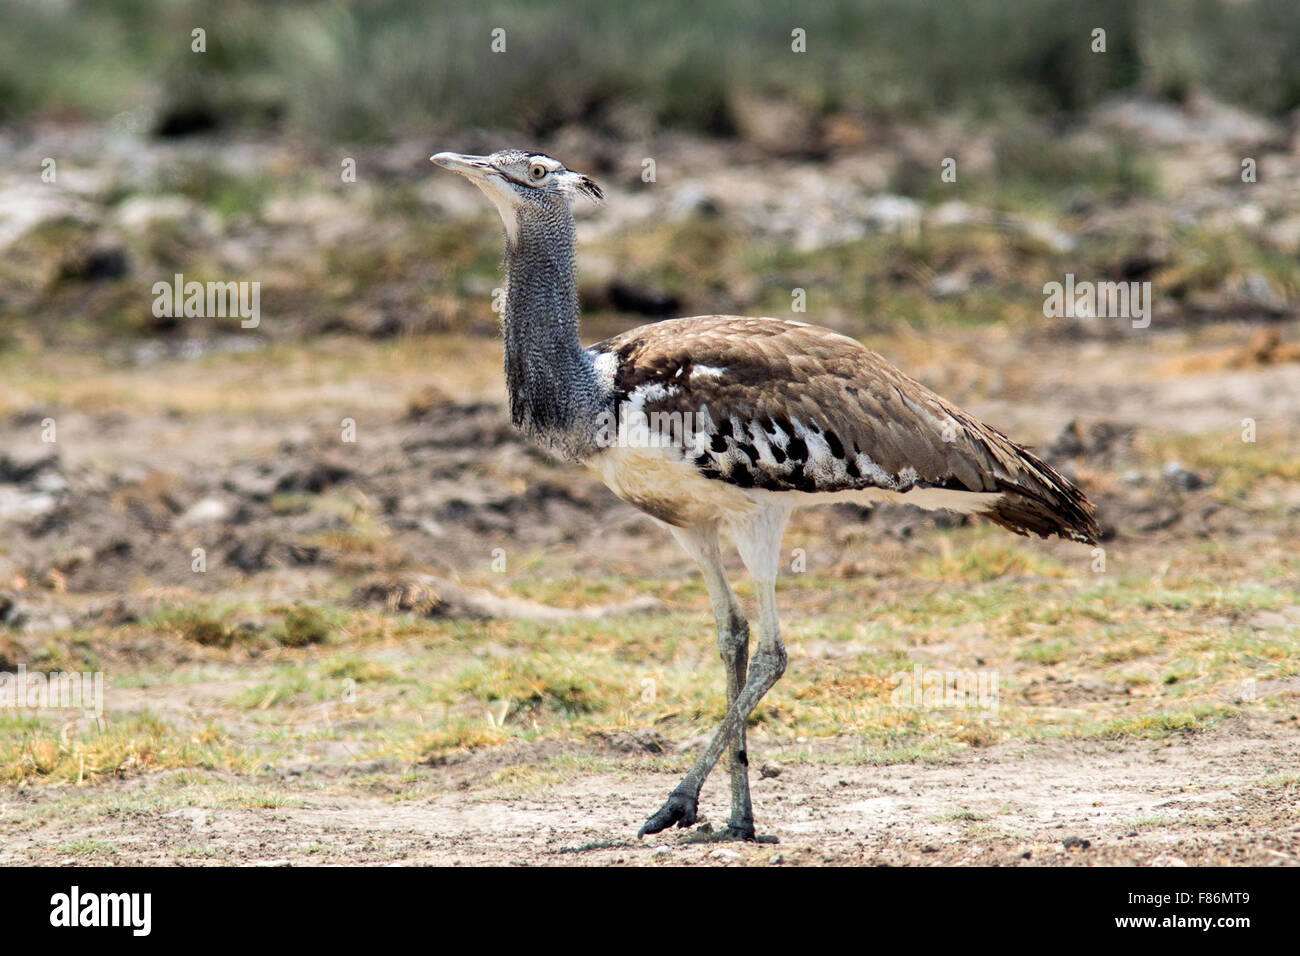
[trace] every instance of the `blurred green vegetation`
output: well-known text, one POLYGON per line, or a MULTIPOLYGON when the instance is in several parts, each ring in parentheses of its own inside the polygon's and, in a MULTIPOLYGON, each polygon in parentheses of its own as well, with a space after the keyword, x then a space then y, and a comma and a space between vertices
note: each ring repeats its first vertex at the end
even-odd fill
MULTIPOLYGON (((805 251, 780 236, 757 235, 741 222, 703 215, 637 226, 594 243, 612 267, 579 275, 586 336, 593 340, 625 330, 630 317, 610 304, 609 277, 672 297, 680 314, 789 314, 791 288, 817 289, 816 317, 854 336, 881 334, 902 326, 917 330, 1005 323, 1012 327, 1042 328, 1042 284, 1069 271, 1120 280, 1146 257, 1150 241, 1140 214, 1116 231, 1084 236, 1066 251, 998 220, 924 229, 911 241, 887 230, 805 251), (963 280, 948 291, 936 291, 940 276, 963 280)), ((496 317, 483 303, 499 274, 499 225, 486 215, 476 223, 413 218, 374 226, 359 234, 364 240, 337 244, 306 256, 298 245, 260 258, 263 305, 286 317, 259 330, 270 340, 295 342, 329 332, 380 338, 447 333, 496 336, 496 317)), ((9 289, 9 302, 0 304, 0 357, 27 357, 44 342, 82 348, 179 331, 196 337, 237 328, 239 318, 177 320, 153 316, 137 275, 169 277, 178 268, 202 282, 225 274, 210 245, 174 222, 161 222, 124 244, 135 272, 94 282, 62 276, 60 263, 77 259, 96 234, 92 225, 60 220, 34 227, 0 262, 0 288, 9 289)), ((1187 222, 1169 227, 1161 259, 1149 274, 1155 291, 1177 310, 1165 318, 1167 327, 1198 323, 1191 307, 1254 274, 1290 302, 1300 295, 1300 275, 1291 256, 1243 233, 1187 222)), ((967 195, 1007 208, 1039 208, 1029 199, 1042 193, 1017 179, 1004 186, 973 180, 967 195)), ((352 552, 380 548, 362 527, 317 541, 317 545, 352 552)), ((1078 190, 1063 190, 1043 210, 1073 228, 1078 223, 1061 209, 1078 190)), ((290 512, 302 504, 285 497, 276 506, 290 512)), ((259 188, 274 189, 280 181, 266 177, 259 188)))
POLYGON ((1058 114, 1088 107, 1109 93, 1134 86, 1177 100, 1198 88, 1253 110, 1279 115, 1300 105, 1300 10, 1293 0, 1008 0, 999 4, 956 0, 830 0, 793 6, 784 0, 668 0, 658 3, 496 0, 457 4, 388 0, 3 0, 0 36, 0 122, 36 115, 105 119, 140 106, 156 108, 155 127, 175 132, 219 126, 286 129, 316 137, 368 140, 471 125, 517 127, 542 136, 565 122, 617 123, 616 109, 632 110, 652 128, 674 127, 724 134, 732 130, 734 94, 780 95, 820 112, 922 115, 949 112, 1058 114), (1107 54, 1090 52, 1090 33, 1096 26, 1107 29, 1107 54), (807 53, 791 53, 791 29, 807 30, 807 53), (191 30, 206 29, 207 52, 191 53, 191 30), (491 31, 505 30, 506 54, 490 51, 491 31))

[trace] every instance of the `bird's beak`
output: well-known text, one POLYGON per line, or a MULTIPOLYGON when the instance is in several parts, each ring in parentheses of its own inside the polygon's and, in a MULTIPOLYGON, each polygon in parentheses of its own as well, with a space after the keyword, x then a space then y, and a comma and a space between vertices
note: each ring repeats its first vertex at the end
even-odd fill
POLYGON ((430 157, 430 161, 444 168, 461 174, 473 179, 480 179, 496 171, 486 157, 448 152, 440 152, 430 157))

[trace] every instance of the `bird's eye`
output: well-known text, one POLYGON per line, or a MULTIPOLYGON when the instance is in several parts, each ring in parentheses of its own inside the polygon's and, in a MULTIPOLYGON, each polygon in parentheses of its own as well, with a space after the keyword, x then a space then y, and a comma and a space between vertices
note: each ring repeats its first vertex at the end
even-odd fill
POLYGON ((545 166, 535 163, 530 167, 530 177, 535 181, 539 181, 545 177, 549 171, 545 166))

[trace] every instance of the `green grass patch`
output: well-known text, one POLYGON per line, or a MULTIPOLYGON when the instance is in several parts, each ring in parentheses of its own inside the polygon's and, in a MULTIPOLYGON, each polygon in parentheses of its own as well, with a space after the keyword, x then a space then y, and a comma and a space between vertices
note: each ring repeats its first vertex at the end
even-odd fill
POLYGON ((1216 721, 1222 718, 1235 715, 1237 711, 1228 707, 1204 704, 1186 712, 1165 712, 1129 717, 1123 717, 1107 722, 1092 735, 1112 739, 1134 738, 1139 739, 1164 739, 1174 735, 1198 733, 1204 731, 1216 721))
POLYGON ((154 770, 196 766, 200 767, 245 770, 251 767, 248 757, 222 730, 212 725, 199 731, 185 732, 146 712, 127 719, 112 722, 106 729, 69 737, 62 732, 63 722, 25 721, 0 737, 0 781, 11 784, 38 781, 70 783, 92 783, 106 776, 122 776, 154 770))

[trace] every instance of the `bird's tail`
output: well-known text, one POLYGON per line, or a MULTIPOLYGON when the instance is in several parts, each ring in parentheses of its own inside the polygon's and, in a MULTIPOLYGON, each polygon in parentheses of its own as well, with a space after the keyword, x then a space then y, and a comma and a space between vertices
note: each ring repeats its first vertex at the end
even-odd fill
POLYGON ((1102 533, 1096 519, 1094 507, 1079 488, 1041 460, 1020 446, 1016 446, 1019 453, 1021 469, 1013 480, 998 480, 998 490, 1003 493, 984 515, 997 524, 1021 535, 1037 535, 1045 538, 1053 535, 1089 544, 1097 544, 1102 533))

